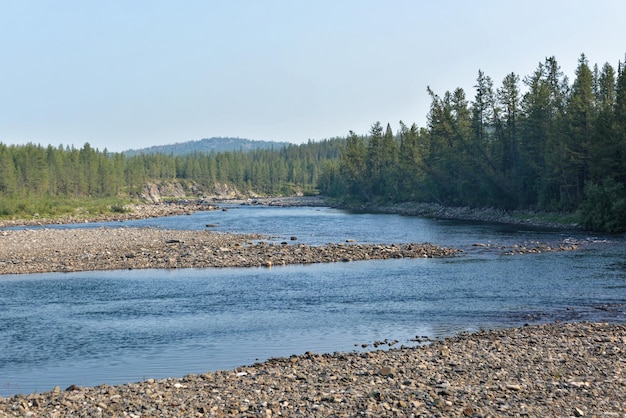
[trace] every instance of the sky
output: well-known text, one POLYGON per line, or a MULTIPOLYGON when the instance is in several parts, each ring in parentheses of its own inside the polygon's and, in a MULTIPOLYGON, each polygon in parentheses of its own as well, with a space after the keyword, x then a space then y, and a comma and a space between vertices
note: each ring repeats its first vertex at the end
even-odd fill
POLYGON ((499 87, 507 73, 529 76, 545 58, 554 56, 571 83, 581 53, 586 54, 590 65, 623 62, 626 52, 626 2, 622 0, 378 0, 104 0, 0 0, 0 142, 7 144, 33 143, 81 147, 86 143, 101 150, 120 151, 220 136, 299 143, 347 135, 350 130, 365 135, 374 122, 389 123, 397 131, 400 121, 424 127, 431 102, 427 86, 440 96, 461 86, 471 102, 479 69, 499 87))

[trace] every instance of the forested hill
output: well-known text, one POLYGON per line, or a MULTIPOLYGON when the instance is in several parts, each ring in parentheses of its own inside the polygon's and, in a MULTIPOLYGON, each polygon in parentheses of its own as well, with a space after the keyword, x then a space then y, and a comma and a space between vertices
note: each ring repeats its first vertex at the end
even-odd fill
POLYGON ((205 153, 235 151, 244 150, 242 151, 261 149, 274 149, 278 150, 290 144, 286 142, 281 142, 254 140, 240 138, 226 137, 212 137, 194 141, 154 146, 141 149, 132 149, 124 152, 125 155, 132 156, 142 154, 154 154, 159 153, 178 156, 199 152, 205 153))
POLYGON ((523 77, 511 72, 497 86, 488 75, 479 70, 472 98, 460 87, 442 94, 427 89, 431 102, 426 128, 400 123, 395 132, 390 124, 373 123, 366 136, 350 132, 348 136, 297 145, 264 142, 264 149, 250 149, 257 141, 215 138, 170 146, 154 147, 135 154, 100 151, 85 144, 81 149, 34 145, 17 146, 0 144, 0 217, 28 212, 24 200, 54 197, 140 197, 147 181, 179 181, 193 184, 195 190, 209 190, 217 183, 230 185, 241 191, 269 195, 284 195, 298 192, 323 194, 365 205, 393 202, 433 202, 449 206, 489 207, 507 210, 536 210, 579 214, 582 225, 589 229, 616 232, 626 231, 626 65, 590 65, 582 54, 571 82, 563 73, 554 56, 541 61, 533 73, 523 77), (229 152, 208 144, 228 143, 229 152))

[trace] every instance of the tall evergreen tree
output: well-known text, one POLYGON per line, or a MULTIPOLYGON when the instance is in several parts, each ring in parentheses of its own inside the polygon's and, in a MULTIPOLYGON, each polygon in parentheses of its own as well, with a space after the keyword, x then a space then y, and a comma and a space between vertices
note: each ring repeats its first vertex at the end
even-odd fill
POLYGON ((620 171, 615 156, 619 153, 618 142, 614 140, 612 131, 613 119, 613 114, 615 106, 616 82, 614 69, 610 64, 606 63, 600 72, 596 71, 595 90, 595 97, 596 119, 594 124, 592 144, 590 151, 590 176, 592 181, 597 183, 607 177, 618 178, 617 173, 620 171))
POLYGON ((366 147, 364 139, 352 131, 350 131, 344 148, 341 155, 340 172, 346 186, 346 190, 349 195, 362 199, 366 198, 366 192, 364 184, 367 169, 366 156, 366 147))
POLYGON ((472 105, 472 126, 474 138, 478 145, 482 147, 488 140, 492 132, 494 117, 493 111, 495 107, 495 95, 493 89, 493 83, 490 77, 486 76, 480 69, 475 87, 476 93, 474 101, 472 105))
POLYGON ((593 82, 593 76, 584 53, 580 58, 571 92, 567 106, 567 134, 563 136, 563 149, 565 153, 562 169, 563 170, 562 187, 567 190, 568 206, 575 207, 582 200, 585 183, 590 180, 590 153, 593 130, 593 123, 595 118, 593 82))
POLYGON ((511 185, 513 192, 511 197, 513 206, 518 205, 520 201, 524 202, 532 187, 524 180, 524 173, 521 167, 519 151, 519 126, 521 99, 519 85, 519 77, 514 73, 510 73, 504 78, 501 88, 497 89, 497 104, 494 114, 497 149, 494 150, 495 154, 494 158, 498 163, 498 168, 507 183, 511 185))
POLYGON ((367 176, 369 181, 368 190, 368 198, 371 199, 375 196, 382 196, 384 187, 383 180, 384 149, 383 146, 383 128, 380 122, 376 121, 372 126, 369 132, 369 141, 367 145, 367 163, 368 171, 367 176))
POLYGON ((385 130, 382 141, 382 156, 381 179, 381 184, 382 194, 386 196, 389 199, 397 199, 399 191, 398 178, 398 147, 390 124, 388 123, 385 130))
POLYGON ((626 184, 626 62, 619 64, 616 86, 615 101, 615 105, 613 118, 612 135, 615 145, 615 160, 617 161, 618 173, 617 178, 620 183, 626 184))
POLYGON ((10 148, 0 142, 0 195, 11 196, 17 191, 17 181, 15 164, 13 158, 10 148))
POLYGON ((400 132, 399 165, 399 193, 402 199, 406 200, 427 199, 421 190, 424 186, 424 176, 425 172, 422 157, 422 153, 419 148, 420 133, 416 124, 412 124, 411 127, 408 127, 400 120, 400 132))
MULTIPOLYGON (((462 148, 458 145, 455 134, 458 130, 458 115, 453 115, 451 100, 451 94, 447 90, 442 99, 429 88, 427 90, 431 98, 430 110, 427 116, 429 134, 424 159, 429 175, 425 186, 432 191, 432 197, 436 202, 446 204, 459 204, 460 200, 457 191, 457 180, 465 178, 458 173, 462 167, 463 153, 462 148)), ((458 89, 457 97, 461 97, 462 89, 458 89)), ((461 116, 461 120, 465 119, 461 116)))
POLYGON ((567 200, 564 196, 565 192, 561 187, 563 176, 564 151, 563 146, 563 116, 565 112, 564 107, 567 94, 567 80, 563 75, 554 57, 550 57, 545 60, 532 75, 524 79, 529 91, 523 96, 522 105, 524 117, 521 136, 524 142, 521 152, 523 166, 527 179, 534 179, 536 192, 534 200, 537 206, 543 209, 558 209, 567 200))

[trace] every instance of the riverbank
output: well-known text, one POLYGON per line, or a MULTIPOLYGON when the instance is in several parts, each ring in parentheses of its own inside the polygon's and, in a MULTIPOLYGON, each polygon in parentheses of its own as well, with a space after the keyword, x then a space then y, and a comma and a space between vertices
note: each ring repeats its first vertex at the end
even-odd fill
POLYGON ((27 226, 37 226, 105 222, 121 222, 125 221, 161 217, 187 215, 201 211, 221 210, 220 205, 225 204, 248 205, 281 206, 281 207, 300 206, 318 207, 327 206, 323 197, 317 196, 292 196, 290 197, 264 197, 240 199, 233 198, 229 199, 189 200, 182 199, 176 202, 165 202, 128 204, 123 207, 123 211, 114 211, 101 215, 90 215, 79 210, 76 215, 70 215, 53 218, 47 218, 36 215, 28 219, 0 219, 0 228, 27 226))
POLYGON ((428 218, 486 222, 558 229, 566 229, 581 230, 581 226, 574 221, 574 215, 562 214, 550 214, 541 212, 523 211, 507 211, 491 208, 454 207, 431 203, 408 202, 384 204, 348 204, 344 202, 334 202, 322 196, 293 196, 291 197, 284 197, 245 199, 214 200, 217 204, 226 203, 245 205, 288 206, 310 206, 317 207, 328 206, 355 212, 366 213, 375 213, 396 214, 408 216, 416 216, 428 218))
MULTIPOLYGON (((187 201, 150 203, 126 205, 123 212, 113 212, 105 215, 93 216, 84 215, 80 216, 67 216, 51 219, 36 217, 29 219, 0 220, 0 228, 23 226, 36 226, 100 222, 110 222, 182 215, 187 215, 200 211, 220 210, 220 205, 228 204, 291 207, 332 207, 356 212, 397 214, 430 218, 474 221, 509 224, 558 229, 567 229, 580 230, 581 226, 570 220, 569 222, 549 220, 550 215, 543 213, 524 212, 520 211, 512 212, 489 208, 450 207, 432 203, 424 203, 408 202, 384 205, 377 204, 365 205, 354 205, 338 202, 333 202, 322 196, 291 196, 287 197, 263 197, 240 199, 235 198, 227 199, 193 200, 187 201)), ((559 216, 552 214, 552 218, 559 216)))
POLYGON ((19 417, 89 416, 94 417, 124 416, 201 417, 235 416, 250 417, 298 416, 415 416, 502 417, 506 416, 557 417, 626 417, 626 325, 597 323, 554 324, 463 334, 422 346, 361 353, 306 354, 276 359, 235 369, 160 380, 148 379, 142 382, 113 386, 55 388, 48 392, 16 396, 0 400, 0 416, 19 417))
POLYGON ((394 204, 382 205, 378 204, 364 205, 356 205, 340 204, 336 207, 357 212, 397 214, 409 216, 416 216, 428 218, 485 222, 527 226, 544 228, 559 229, 582 230, 581 226, 573 220, 574 215, 558 214, 549 214, 541 212, 523 211, 514 211, 510 212, 493 208, 450 207, 434 203, 405 202, 394 204), (550 220, 556 218, 562 218, 559 220, 550 220))
POLYGON ((88 214, 65 216, 53 218, 42 218, 37 215, 29 219, 0 219, 0 228, 27 226, 37 226, 90 223, 101 222, 120 222, 132 220, 183 215, 188 215, 200 211, 207 211, 221 209, 217 206, 206 202, 196 201, 186 201, 184 202, 168 202, 154 203, 134 204, 124 205, 123 211, 113 212, 106 214, 93 216, 88 214))

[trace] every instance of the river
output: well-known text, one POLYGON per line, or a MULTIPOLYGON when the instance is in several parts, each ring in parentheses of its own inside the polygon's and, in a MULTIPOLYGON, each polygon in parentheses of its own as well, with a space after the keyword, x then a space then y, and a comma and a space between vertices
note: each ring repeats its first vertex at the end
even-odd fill
POLYGON ((316 245, 349 240, 360 242, 427 242, 464 249, 459 257, 440 259, 402 259, 258 268, 107 271, 0 276, 0 396, 51 390, 54 386, 114 384, 233 368, 274 357, 313 352, 370 350, 374 341, 398 340, 398 345, 414 345, 415 336, 441 338, 465 331, 558 321, 584 320, 626 322, 626 242, 622 236, 594 236, 578 232, 378 214, 355 214, 328 208, 290 208, 255 206, 231 206, 225 211, 200 212, 190 215, 125 222, 58 226, 64 228, 104 226, 200 229, 210 228, 222 232, 253 232, 271 235, 272 240, 316 245), (579 251, 506 256, 473 244, 513 245, 540 241, 556 243, 566 240, 584 242, 579 251))

